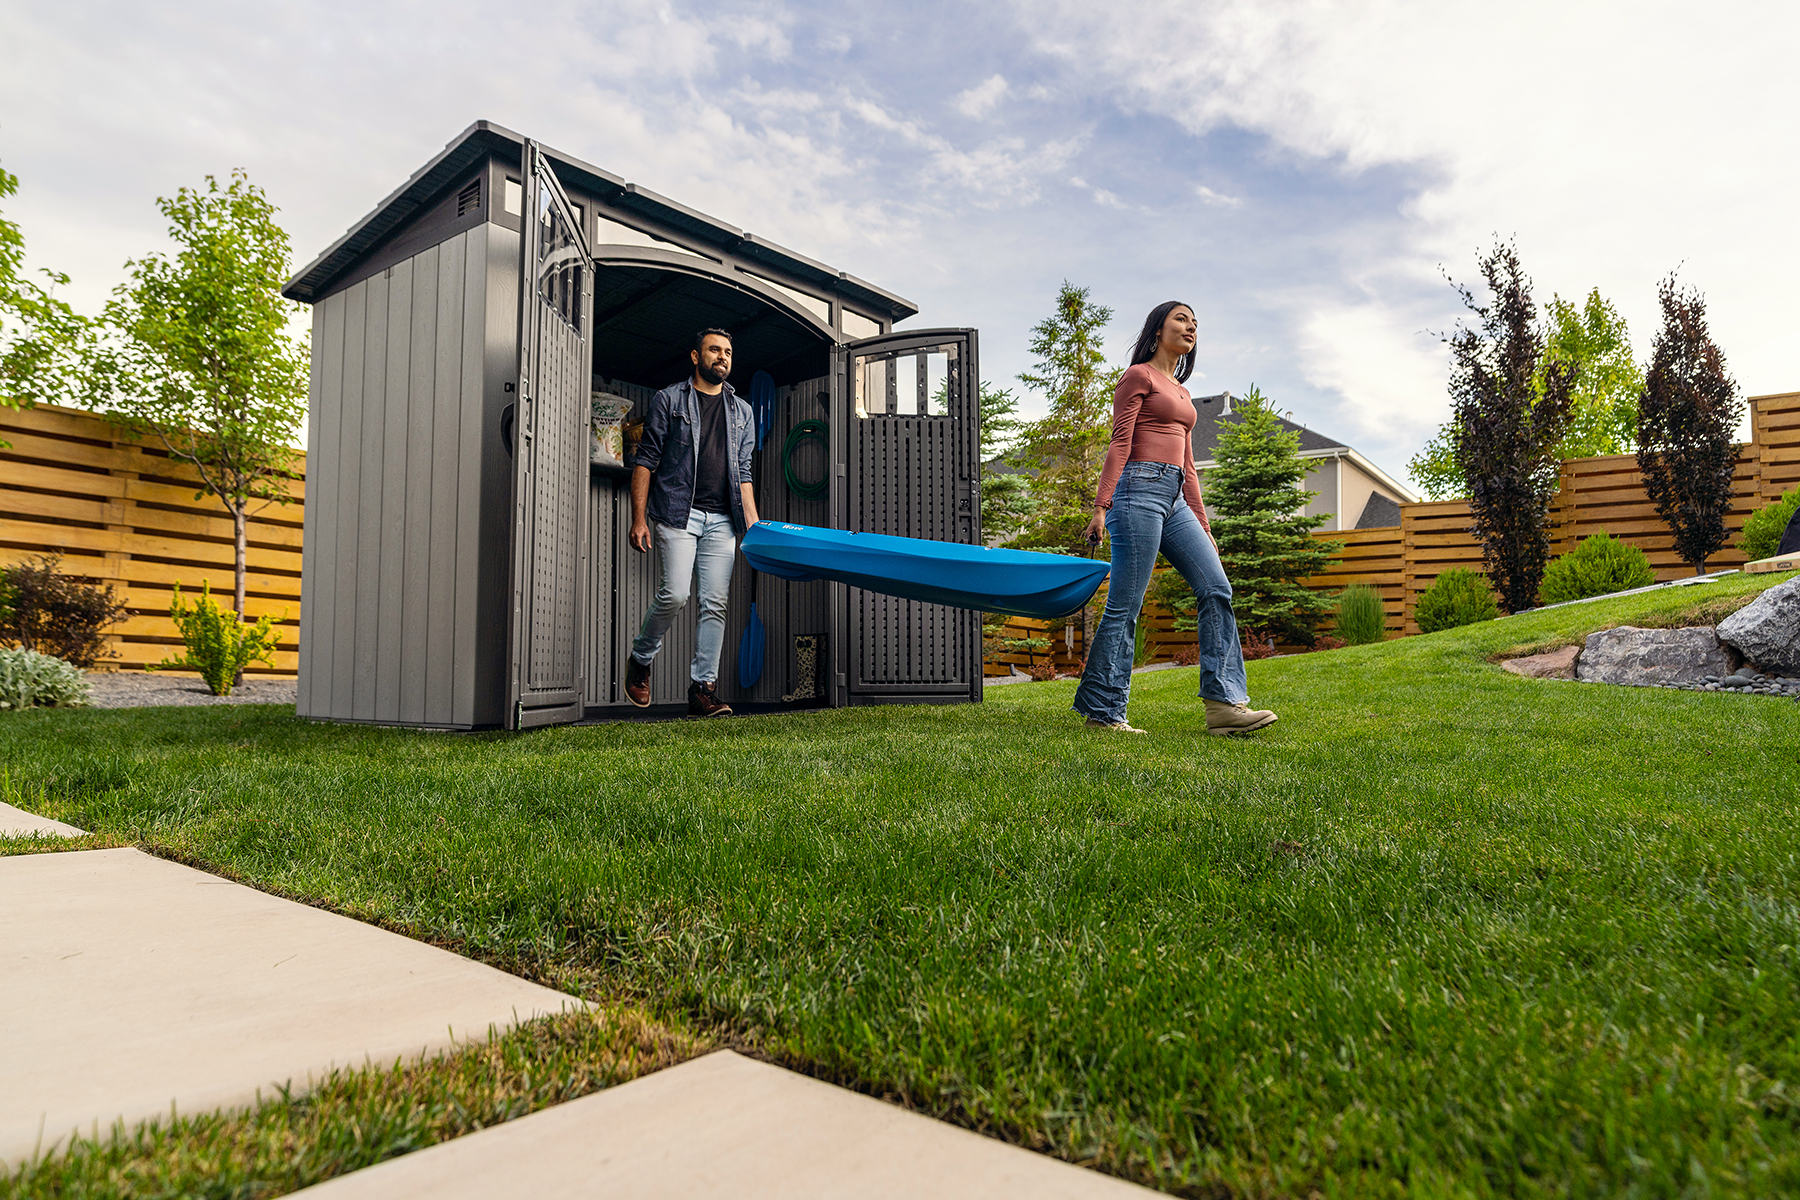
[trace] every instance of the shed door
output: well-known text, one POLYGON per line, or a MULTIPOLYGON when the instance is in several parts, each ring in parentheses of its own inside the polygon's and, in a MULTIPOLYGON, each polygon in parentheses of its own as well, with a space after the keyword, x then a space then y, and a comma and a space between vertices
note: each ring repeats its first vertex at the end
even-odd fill
POLYGON ((526 141, 522 170, 525 186, 522 245, 519 382, 514 444, 512 594, 507 728, 516 729, 581 719, 584 711, 582 580, 585 567, 589 448, 592 283, 593 265, 578 216, 536 143, 526 141))
MULTIPOLYGON (((883 336, 847 346, 849 398, 845 451, 846 526, 849 530, 972 544, 980 538, 978 504, 979 450, 977 338, 974 330, 938 330, 883 336)), ((980 620, 979 613, 848 588, 846 681, 852 695, 979 695, 980 620)))

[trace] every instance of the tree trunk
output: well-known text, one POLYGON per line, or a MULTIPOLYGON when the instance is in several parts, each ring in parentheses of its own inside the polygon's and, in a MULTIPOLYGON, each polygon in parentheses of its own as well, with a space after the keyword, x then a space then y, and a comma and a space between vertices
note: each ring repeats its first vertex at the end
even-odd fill
MULTIPOLYGON (((243 505, 237 505, 233 507, 234 527, 234 606, 240 625, 245 621, 246 566, 247 562, 247 516, 243 505)), ((243 672, 241 668, 234 675, 233 688, 243 683, 243 672)))

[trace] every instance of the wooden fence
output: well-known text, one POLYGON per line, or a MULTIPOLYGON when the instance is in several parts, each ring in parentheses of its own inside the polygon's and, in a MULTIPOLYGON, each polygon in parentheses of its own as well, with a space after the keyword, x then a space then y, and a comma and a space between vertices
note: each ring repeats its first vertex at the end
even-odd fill
MULTIPOLYGON (((167 612, 174 583, 196 591, 204 581, 228 596, 232 586, 232 522, 216 499, 196 499, 194 475, 153 444, 125 441, 106 421, 90 413, 50 405, 22 411, 0 409, 0 480, 0 566, 55 552, 69 573, 116 587, 130 613, 111 639, 109 665, 137 669, 175 653, 181 642, 167 612)), ((1412 614, 1419 596, 1449 567, 1482 568, 1481 550, 1470 533, 1466 502, 1404 504, 1400 526, 1319 534, 1348 544, 1326 572, 1305 582, 1314 589, 1334 591, 1360 581, 1380 590, 1393 632, 1417 633, 1412 614)), ((1555 554, 1602 529, 1645 550, 1660 579, 1688 574, 1642 486, 1633 455, 1570 460, 1564 464, 1561 490, 1553 508, 1555 554)), ((259 673, 292 674, 296 671, 304 483, 298 479, 290 486, 291 503, 264 508, 250 523, 246 608, 251 616, 274 615, 282 632, 274 670, 254 668, 259 673)), ((1748 515, 1800 483, 1800 392, 1752 398, 1752 439, 1739 454, 1733 507, 1727 517, 1733 540, 1708 562, 1714 570, 1743 564, 1734 537, 1748 515)), ((1077 668, 1084 654, 1078 623, 1066 636, 1064 623, 1014 620, 1006 627, 1006 638, 1047 637, 1054 643, 1045 653, 1000 655, 985 667, 990 676, 1053 660, 1061 671, 1077 668)), ((1151 659, 1167 661, 1194 636, 1173 629, 1174 616, 1151 603, 1144 610, 1151 659)))
MULTIPOLYGON (((1461 500, 1402 505, 1400 526, 1320 533, 1316 537, 1346 542, 1344 550, 1323 573, 1304 581, 1309 588, 1334 592, 1354 582, 1375 586, 1382 597, 1390 633, 1418 634, 1413 616, 1417 600, 1442 572, 1455 567, 1484 570, 1481 548, 1471 533, 1469 507, 1461 500)), ((1675 554, 1672 536, 1643 488, 1634 454, 1569 460, 1563 464, 1561 488, 1552 510, 1553 556, 1573 551, 1580 539, 1604 529, 1613 536, 1644 549, 1660 581, 1687 575, 1693 569, 1675 554)), ((1747 559, 1736 546, 1738 532, 1749 515, 1800 484, 1800 392, 1751 398, 1752 439, 1741 448, 1734 478, 1733 504, 1726 520, 1732 539, 1707 562, 1710 570, 1741 566, 1747 559)), ((1168 661, 1194 634, 1173 630, 1173 616, 1147 601, 1142 618, 1148 625, 1152 661, 1168 661)), ((1078 666, 1079 652, 1058 655, 1059 669, 1078 666)), ((1007 674, 1012 664, 1005 660, 989 666, 988 674, 1007 674)), ((1049 623, 1029 623, 1043 637, 1049 623)), ((1027 622, 1009 627, 1026 631, 1027 622)))
MULTIPOLYGON (((0 565, 10 565, 46 554, 61 554, 64 572, 114 587, 128 608, 127 620, 113 629, 104 666, 136 670, 178 653, 182 641, 168 614, 174 583, 196 593, 205 581, 228 607, 233 587, 233 529, 230 517, 216 498, 195 499, 195 473, 169 457, 153 439, 132 443, 95 414, 53 406, 20 411, 0 408, 0 439, 12 444, 0 450, 0 565)), ((300 607, 303 479, 290 485, 291 503, 268 506, 252 518, 248 530, 246 609, 251 616, 274 615, 281 636, 274 669, 253 665, 251 673, 289 675, 296 672, 300 607)))

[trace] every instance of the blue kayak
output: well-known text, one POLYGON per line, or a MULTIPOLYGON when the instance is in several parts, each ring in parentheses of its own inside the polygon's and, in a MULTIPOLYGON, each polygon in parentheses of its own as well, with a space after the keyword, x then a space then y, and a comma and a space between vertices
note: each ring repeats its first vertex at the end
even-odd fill
POLYGON ((1065 616, 1088 602, 1110 571, 1108 563, 1069 556, 828 529, 764 520, 749 530, 741 543, 747 561, 760 572, 796 581, 830 580, 894 596, 950 606, 1043 619, 1065 616))

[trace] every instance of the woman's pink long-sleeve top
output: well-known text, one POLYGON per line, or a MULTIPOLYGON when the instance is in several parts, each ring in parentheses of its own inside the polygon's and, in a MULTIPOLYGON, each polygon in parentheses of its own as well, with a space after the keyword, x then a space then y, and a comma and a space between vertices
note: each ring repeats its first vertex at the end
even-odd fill
POLYGON ((1202 500, 1192 449, 1192 432, 1198 418, 1189 391, 1146 362, 1130 367, 1122 376, 1115 390, 1112 433, 1095 502, 1100 508, 1110 508, 1115 487, 1127 461, 1147 461, 1178 465, 1183 469, 1183 494, 1189 506, 1210 535, 1210 527, 1202 500))

